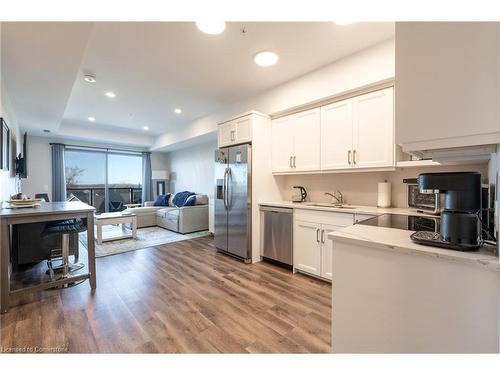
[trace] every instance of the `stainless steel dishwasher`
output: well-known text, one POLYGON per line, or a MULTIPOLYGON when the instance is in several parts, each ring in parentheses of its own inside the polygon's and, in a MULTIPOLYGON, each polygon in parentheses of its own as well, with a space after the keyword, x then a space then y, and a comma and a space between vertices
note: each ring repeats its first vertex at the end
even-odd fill
POLYGON ((262 227, 261 236, 261 246, 263 253, 263 258, 291 268, 293 263, 293 210, 286 208, 267 206, 261 206, 260 208, 262 227))

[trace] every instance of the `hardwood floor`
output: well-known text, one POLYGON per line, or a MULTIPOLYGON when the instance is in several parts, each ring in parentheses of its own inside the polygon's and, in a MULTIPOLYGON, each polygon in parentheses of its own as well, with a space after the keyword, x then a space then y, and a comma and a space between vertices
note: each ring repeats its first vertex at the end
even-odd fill
POLYGON ((39 348, 43 351, 110 353, 299 353, 305 352, 320 353, 330 352, 331 288, 329 284, 264 263, 247 265, 216 252, 209 236, 97 259, 97 290, 93 295, 87 282, 72 288, 45 292, 36 297, 34 301, 16 306, 0 317, 1 346, 4 352, 14 348, 39 348))

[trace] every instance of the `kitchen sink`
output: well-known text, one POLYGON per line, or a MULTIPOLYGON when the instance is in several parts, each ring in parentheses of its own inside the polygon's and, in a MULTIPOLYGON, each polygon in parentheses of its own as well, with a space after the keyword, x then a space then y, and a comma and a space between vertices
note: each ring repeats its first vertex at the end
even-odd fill
POLYGON ((356 207, 354 206, 342 205, 327 203, 322 203, 306 202, 308 203, 303 203, 304 205, 309 206, 322 207, 326 207, 342 209, 355 209, 356 207))

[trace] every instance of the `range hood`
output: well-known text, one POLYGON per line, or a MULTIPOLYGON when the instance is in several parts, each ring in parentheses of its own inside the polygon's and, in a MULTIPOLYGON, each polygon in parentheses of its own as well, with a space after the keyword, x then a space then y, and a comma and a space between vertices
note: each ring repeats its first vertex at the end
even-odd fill
POLYGON ((431 159, 437 162, 447 162, 470 161, 486 161, 491 158, 491 154, 496 152, 497 144, 493 144, 489 145, 484 145, 460 147, 433 149, 405 151, 421 159, 431 159))

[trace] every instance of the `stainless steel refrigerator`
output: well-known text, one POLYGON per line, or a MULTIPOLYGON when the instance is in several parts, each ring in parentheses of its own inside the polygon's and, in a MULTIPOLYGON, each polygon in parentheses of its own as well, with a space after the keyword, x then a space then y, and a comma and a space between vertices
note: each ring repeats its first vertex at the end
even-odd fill
POLYGON ((251 234, 252 221, 251 216, 251 145, 246 144, 219 149, 215 151, 215 200, 214 209, 215 213, 214 228, 214 241, 216 249, 250 263, 252 257, 251 234))

